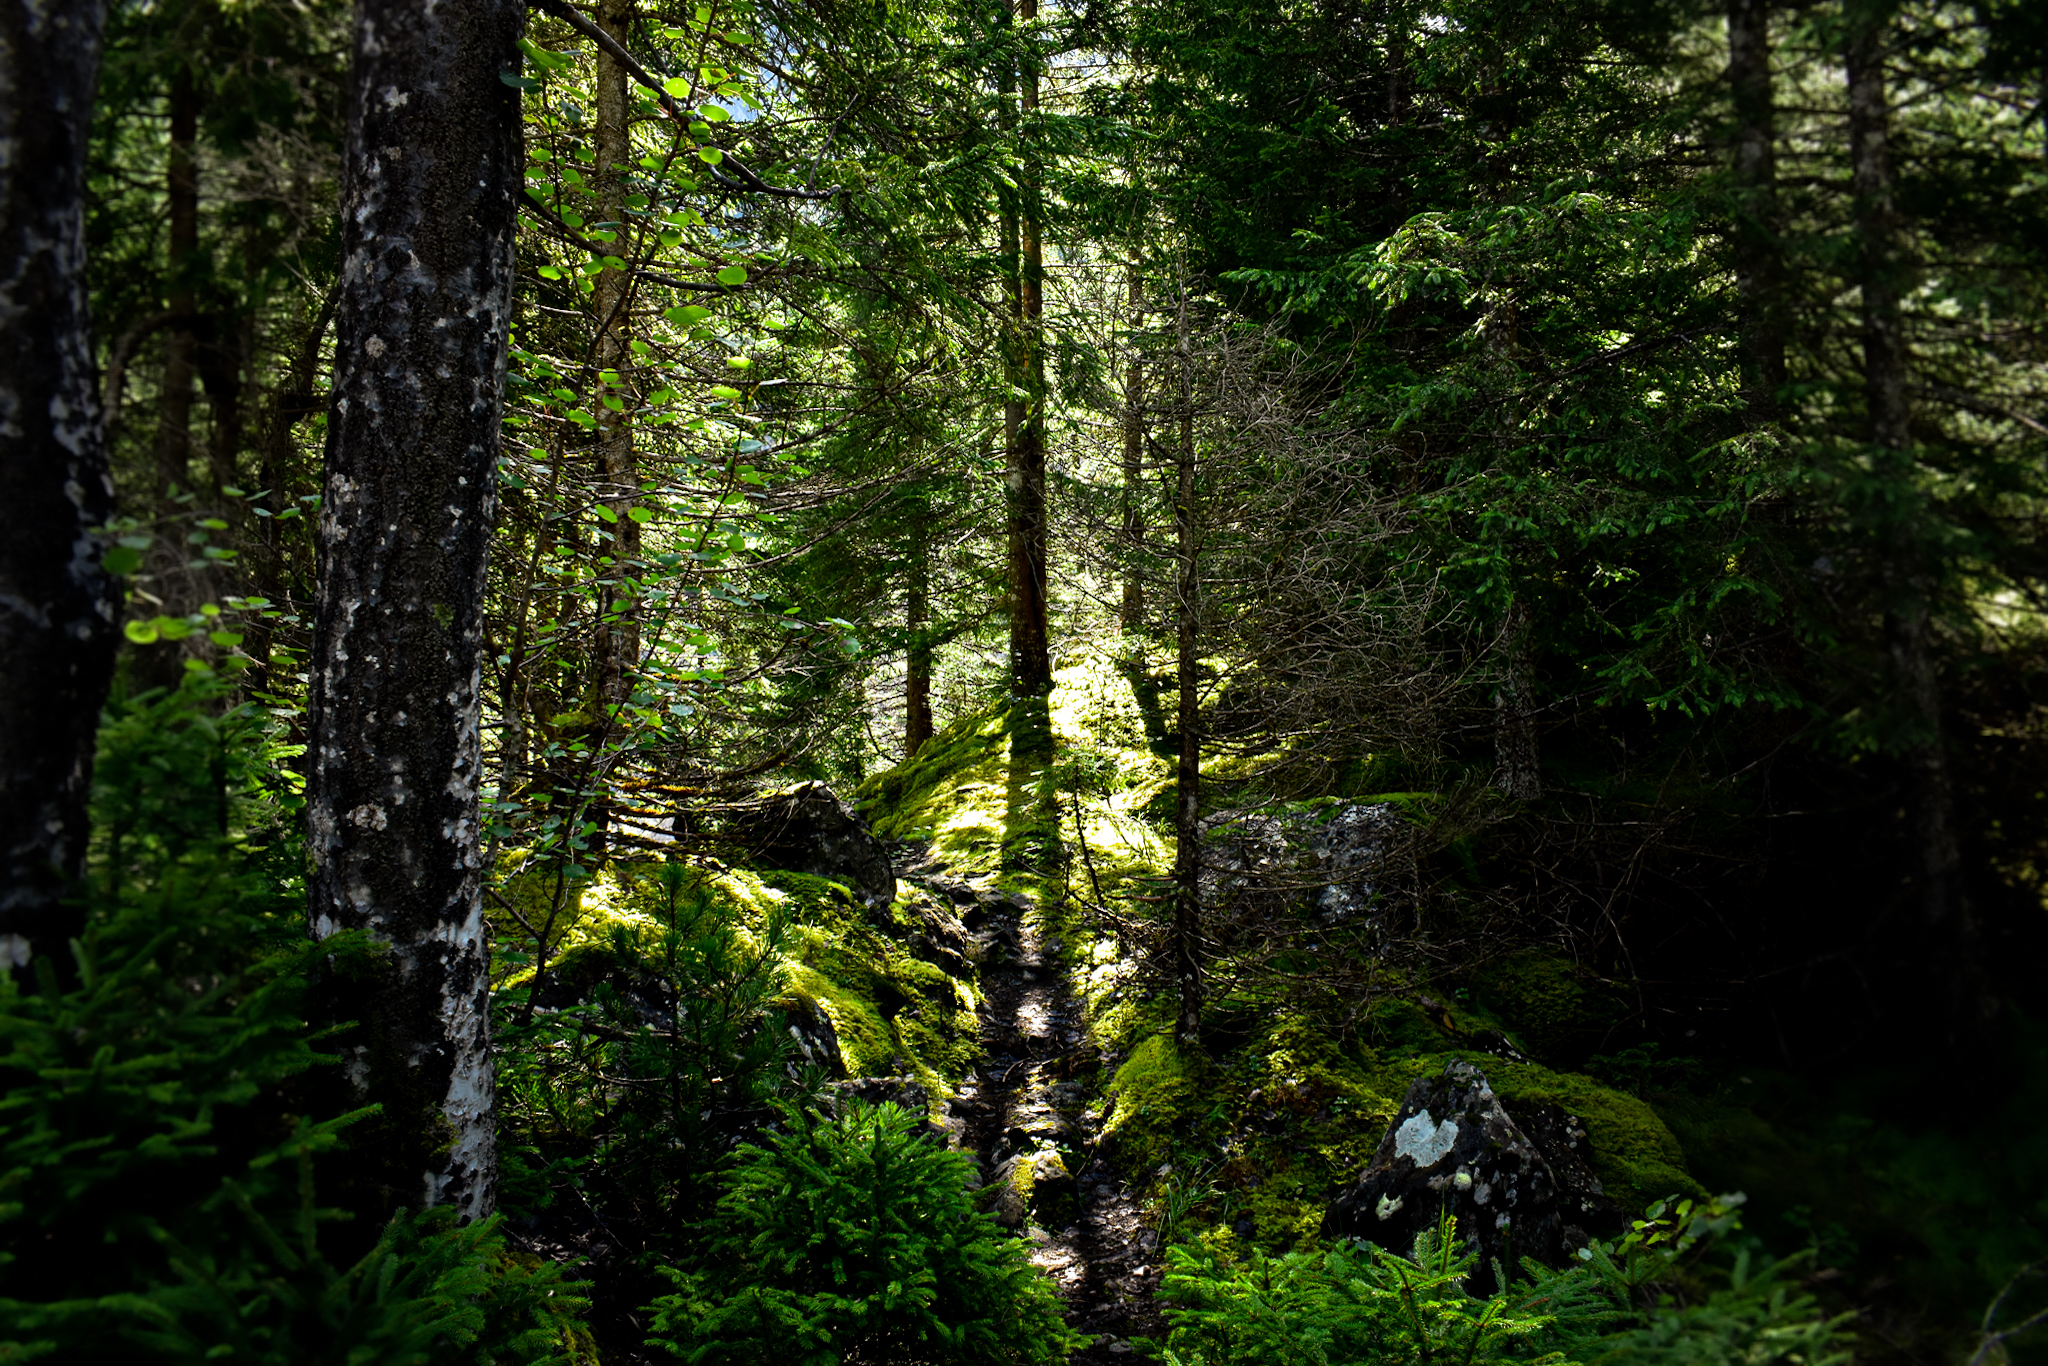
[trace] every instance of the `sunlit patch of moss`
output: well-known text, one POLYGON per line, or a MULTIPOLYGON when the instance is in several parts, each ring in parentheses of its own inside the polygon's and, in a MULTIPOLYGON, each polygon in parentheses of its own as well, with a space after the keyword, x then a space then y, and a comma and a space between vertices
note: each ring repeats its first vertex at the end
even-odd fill
POLYGON ((786 967, 787 1001, 814 1007, 830 1020, 849 1072, 854 1075, 890 1075, 896 1072, 897 1043, 895 1035, 874 1002, 813 968, 797 963, 786 967))
POLYGON ((948 864, 956 876, 993 876, 999 872, 1003 840, 1005 786, 1009 776, 1010 741, 1008 705, 999 705, 954 721, 925 743, 915 757, 871 777, 853 795, 877 835, 885 839, 921 839, 930 841, 934 854, 948 864))
POLYGON ((1167 1159, 1175 1128, 1196 1093, 1191 1068, 1168 1033, 1161 1032, 1142 1041, 1118 1069, 1105 1091, 1111 1103, 1101 1131, 1101 1140, 1128 1171, 1142 1171, 1167 1159))
POLYGON ((1269 1253, 1312 1249, 1319 1238, 1325 1207, 1320 1191, 1307 1192, 1297 1174, 1282 1171, 1268 1175, 1250 1194, 1246 1206, 1254 1222, 1254 1242, 1269 1253))
MULTIPOLYGON (((772 921, 784 925, 775 971, 783 985, 778 1007, 812 1006, 831 1021, 851 1075, 888 1075, 908 1070, 940 1103, 980 1058, 974 984, 957 981, 939 967, 915 957, 879 927, 851 889, 838 880, 785 871, 722 868, 698 873, 697 888, 725 907, 743 949, 760 951, 772 921)), ((621 945, 651 945, 666 923, 666 890, 646 867, 620 863, 573 887, 550 941, 551 975, 558 981, 595 981, 614 969, 621 945)), ((537 872, 512 881, 505 895, 526 914, 526 900, 552 905, 553 889, 537 872)), ((499 990, 530 982, 534 967, 529 960, 499 975, 499 990)))

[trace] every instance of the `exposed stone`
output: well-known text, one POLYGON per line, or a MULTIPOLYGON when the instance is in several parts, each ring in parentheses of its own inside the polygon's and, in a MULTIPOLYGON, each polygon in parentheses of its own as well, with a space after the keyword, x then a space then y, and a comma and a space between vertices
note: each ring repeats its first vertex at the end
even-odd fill
POLYGON ((915 956, 940 968, 951 976, 972 981, 973 975, 972 957, 974 948, 973 941, 959 917, 948 907, 919 897, 911 909, 918 922, 909 946, 915 956))
POLYGON ((797 1054, 803 1061, 824 1069, 836 1078, 844 1078, 847 1072, 836 1031, 828 1014, 812 1002, 799 1001, 784 1008, 785 1027, 795 1043, 797 1054))
POLYGON ((726 821, 726 836, 744 847, 760 865, 847 882, 870 908, 886 908, 896 897, 896 880, 886 846, 872 832, 855 810, 822 782, 810 782, 763 799, 760 804, 735 813, 726 821))
POLYGON ((1230 912, 1233 919, 1254 925, 1267 916, 1309 917, 1325 926, 1345 922, 1365 911, 1390 890, 1383 863, 1403 820, 1392 803, 1375 803, 1344 806, 1331 813, 1270 814, 1224 811, 1201 822, 1205 845, 1202 893, 1205 904, 1230 912))
POLYGON ((1374 1243, 1405 1254, 1446 1208, 1455 1217, 1460 1247, 1480 1253, 1469 1288, 1483 1294, 1495 1287, 1494 1263, 1512 1268, 1525 1256, 1555 1268, 1591 1238, 1617 1230, 1621 1217, 1587 1164, 1584 1127, 1573 1117, 1547 1106, 1530 1110, 1526 1129, 1509 1115, 1478 1068, 1456 1060, 1438 1077, 1417 1079, 1363 1175, 1327 1209, 1323 1235, 1374 1243))

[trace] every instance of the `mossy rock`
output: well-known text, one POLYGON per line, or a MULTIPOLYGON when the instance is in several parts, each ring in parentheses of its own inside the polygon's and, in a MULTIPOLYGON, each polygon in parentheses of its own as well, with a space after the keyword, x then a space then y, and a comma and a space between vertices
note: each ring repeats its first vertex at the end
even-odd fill
POLYGON ((1380 1091, 1399 1097, 1416 1078, 1439 1075, 1447 1063, 1458 1058, 1480 1068, 1512 1117, 1518 1106, 1556 1105, 1579 1117, 1586 1127, 1593 1166, 1609 1196, 1631 1213, 1662 1197, 1675 1195, 1699 1198, 1709 1194, 1687 1170, 1684 1149, 1658 1112, 1645 1101, 1580 1074, 1555 1071, 1535 1063, 1517 1062, 1486 1054, 1461 1050, 1387 1059, 1377 1074, 1380 1091))
POLYGON ((1196 1065, 1187 1060, 1169 1035, 1161 1032, 1142 1041, 1119 1068, 1105 1090, 1111 1104, 1101 1131, 1101 1140, 1121 1165, 1133 1172, 1144 1171, 1167 1160, 1175 1133, 1197 1093, 1196 1065))

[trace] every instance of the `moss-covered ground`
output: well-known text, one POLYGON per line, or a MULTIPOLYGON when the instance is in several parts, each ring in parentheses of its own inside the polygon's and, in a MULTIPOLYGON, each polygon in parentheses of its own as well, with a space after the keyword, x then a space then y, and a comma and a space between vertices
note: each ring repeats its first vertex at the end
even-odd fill
POLYGON ((1482 1065, 1506 1100, 1560 1104, 1585 1119, 1599 1175, 1618 1200, 1637 1208, 1662 1195, 1701 1193, 1674 1133, 1651 1104, 1594 1076, 1480 1051, 1474 1040, 1505 1037, 1534 1059, 1577 1054, 1616 1011, 1610 990, 1557 960, 1530 953, 1504 960, 1467 987, 1388 979, 1384 999, 1363 1017, 1337 1022, 1284 1002, 1216 1000, 1219 1041, 1209 1052, 1186 1057, 1170 1038, 1168 1004, 1098 905, 1136 916, 1172 859, 1171 828, 1163 821, 1172 784, 1154 675, 1112 643, 1078 653, 1060 670, 1041 723, 1051 732, 1051 751, 1023 752, 1028 736, 1015 701, 952 721, 910 761, 869 779, 857 795, 874 828, 887 837, 922 841, 956 875, 1027 895, 1041 936, 1057 941, 1100 1066, 1092 1076, 1101 1148, 1186 1233, 1224 1250, 1242 1241, 1280 1250, 1314 1238, 1328 1197, 1365 1166, 1411 1081, 1462 1057, 1482 1065), (1035 863, 1014 856, 1021 846, 1050 852, 1035 863))
MULTIPOLYGON (((938 1102, 951 1094, 980 1055, 976 1015, 977 985, 915 956, 906 943, 915 903, 930 894, 906 884, 887 912, 871 910, 842 882, 790 871, 723 868, 701 872, 694 884, 750 950, 768 954, 774 1004, 786 1010, 814 1011, 829 1020, 850 1076, 913 1075, 938 1102)), ((592 877, 565 884, 549 941, 549 977, 572 988, 604 977, 661 935, 666 899, 658 877, 645 866, 614 864, 592 877)), ((530 924, 540 928, 557 899, 556 886, 540 873, 508 879, 508 898, 530 924)), ((512 969, 500 988, 525 985, 536 971, 530 956, 512 969)), ((501 938, 523 931, 502 908, 495 917, 501 938)))

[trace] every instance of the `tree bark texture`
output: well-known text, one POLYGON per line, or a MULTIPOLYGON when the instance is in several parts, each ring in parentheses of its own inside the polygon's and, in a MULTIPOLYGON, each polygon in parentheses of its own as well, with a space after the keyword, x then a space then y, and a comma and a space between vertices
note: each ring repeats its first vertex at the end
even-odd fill
POLYGON ((167 304, 170 317, 159 400, 156 451, 159 499, 166 502, 173 490, 190 486, 191 429, 198 344, 198 307, 194 276, 198 246, 198 172, 196 155, 199 99, 189 67, 179 67, 168 91, 169 132, 166 198, 168 215, 167 304))
POLYGON ((920 517, 910 530, 910 547, 906 601, 906 633, 908 637, 906 671, 904 758, 912 758, 935 732, 931 704, 932 648, 928 633, 930 624, 930 566, 932 550, 927 520, 920 517))
MULTIPOLYGON (((597 326, 596 361, 604 398, 620 402, 618 410, 605 401, 597 404, 598 473, 604 501, 616 519, 599 532, 611 538, 609 571, 601 576, 610 581, 601 598, 595 652, 598 674, 591 739, 594 759, 586 817, 594 825, 592 856, 602 857, 611 824, 604 760, 606 741, 618 736, 620 711, 630 702, 639 661, 638 600, 632 589, 641 557, 640 524, 629 516, 640 491, 630 413, 635 404, 630 344, 631 272, 608 266, 597 276, 592 296, 597 326)), ((629 136, 633 80, 619 59, 601 45, 596 53, 597 109, 595 164, 601 222, 595 231, 615 234, 611 246, 622 256, 627 246, 627 180, 634 164, 629 136)), ((596 14, 598 25, 623 48, 631 42, 635 0, 602 0, 596 14)))
POLYGON ((87 837, 87 804, 97 722, 113 667, 116 597, 94 529, 107 523, 113 503, 88 317, 83 202, 87 137, 106 21, 103 0, 0 0, 0 503, 9 521, 0 543, 0 966, 23 968, 38 954, 69 964, 67 944, 82 922, 63 898, 80 869, 87 837))
POLYGON ((1497 764, 1494 786, 1515 800, 1534 800, 1542 795, 1539 741, 1536 729, 1531 687, 1534 672, 1530 614, 1525 602, 1518 596, 1510 605, 1503 630, 1501 678, 1494 696, 1497 764))
POLYGON ((1200 884, 1200 710, 1199 705, 1200 623, 1199 530, 1196 505, 1197 454, 1194 441, 1192 367, 1186 297, 1182 294, 1178 329, 1180 380, 1174 509, 1175 532, 1178 754, 1176 772, 1173 955, 1178 1016, 1175 1035, 1182 1048, 1198 1048, 1203 1001, 1200 884))
POLYGON ((1884 64, 1885 21, 1868 15, 1852 25, 1845 55, 1851 164, 1858 238, 1865 401, 1868 432, 1883 477, 1893 483, 1884 535, 1885 634, 1903 737, 1902 753, 1909 786, 1907 813, 1919 911, 1934 939, 1944 991, 1943 1013, 1953 1036, 1974 1033, 1986 1021, 1974 920, 1963 883, 1953 784, 1942 727, 1942 704, 1933 637, 1934 549, 1928 545, 1912 439, 1909 391, 1911 360, 1901 312, 1907 266, 1897 221, 1889 142, 1890 114, 1884 64))
MULTIPOLYGON (((1015 214, 1014 301, 1011 389, 1006 405, 1006 493, 1012 687, 1020 695, 1040 695, 1050 690, 1048 534, 1045 477, 1044 371, 1042 333, 1043 295, 1043 246, 1037 168, 1027 150, 1015 214)), ((1039 104, 1039 84, 1035 60, 1025 60, 1018 72, 1019 133, 1028 147, 1039 104)), ((1013 20, 1027 26, 1037 19, 1037 0, 1014 0, 1013 20)))
POLYGON ((515 0, 358 0, 343 193, 342 285, 336 317, 336 367, 319 535, 320 569, 309 708, 309 834, 314 866, 309 912, 316 937, 362 928, 390 949, 380 973, 348 1001, 359 1028, 340 1041, 350 1082, 386 1108, 371 1137, 388 1200, 408 1206, 448 1204, 475 1220, 494 1207, 496 1164, 478 820, 480 647, 486 549, 491 529, 514 279, 515 196, 521 179, 519 95, 499 77, 517 72, 523 7, 515 0))
POLYGON ((1128 324, 1131 330, 1121 414, 1122 459, 1120 498, 1122 549, 1125 559, 1118 624, 1127 635, 1142 626, 1144 611, 1144 590, 1138 563, 1144 539, 1144 518, 1140 498, 1143 485, 1144 421, 1144 368, 1137 337, 1145 322, 1141 265, 1134 259, 1128 267, 1128 324))
POLYGON ((1742 391, 1752 422, 1761 425, 1779 417, 1778 395, 1786 381, 1785 305, 1778 250, 1774 104, 1769 27, 1772 0, 1729 0, 1727 15, 1729 54, 1728 76, 1734 115, 1732 167, 1736 196, 1733 230, 1738 301, 1742 391))

